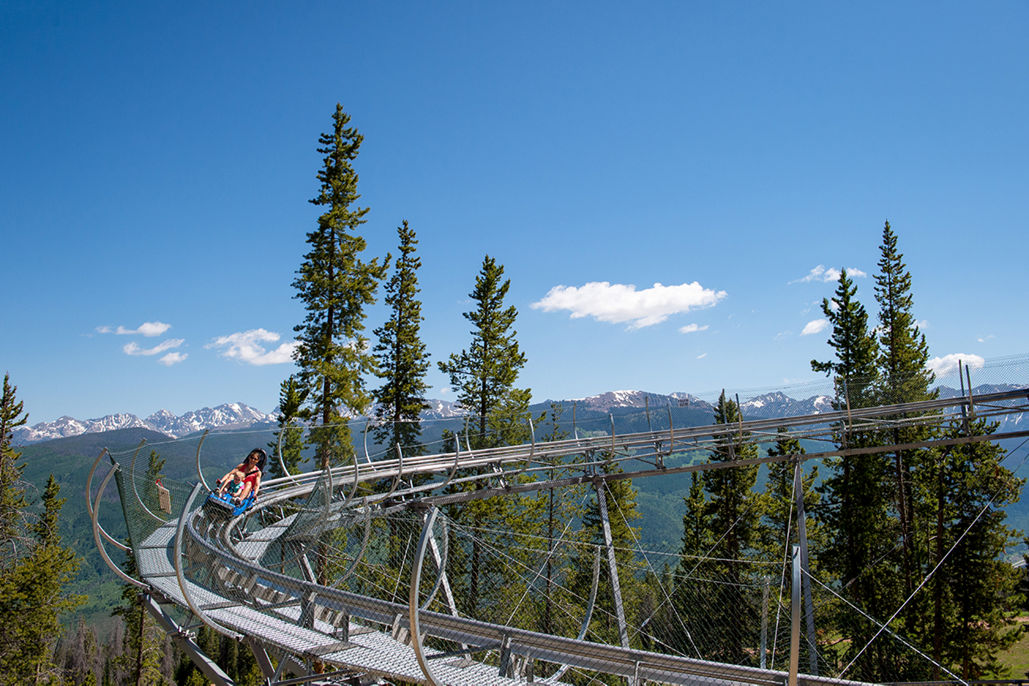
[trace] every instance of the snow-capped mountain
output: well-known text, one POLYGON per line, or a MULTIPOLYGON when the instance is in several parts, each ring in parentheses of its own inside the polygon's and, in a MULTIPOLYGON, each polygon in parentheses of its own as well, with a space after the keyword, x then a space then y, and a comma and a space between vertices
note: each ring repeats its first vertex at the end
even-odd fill
POLYGON ((679 392, 668 395, 636 390, 608 391, 601 394, 565 402, 573 402, 585 409, 606 412, 616 408, 643 408, 647 406, 657 409, 670 405, 674 407, 690 407, 712 409, 710 404, 690 394, 679 392))
POLYGON ((824 413, 832 410, 832 400, 829 396, 818 395, 799 400, 790 397, 781 392, 774 392, 757 396, 745 401, 741 401, 741 411, 744 419, 754 419, 780 417, 789 417, 824 413))
MULTIPOLYGON (((665 395, 641 391, 623 390, 609 392, 574 400, 583 408, 607 412, 615 408, 642 408, 649 404, 651 408, 657 409, 670 405, 674 407, 687 407, 712 411, 713 407, 710 403, 688 393, 680 392, 665 395)), ((795 416, 821 413, 832 410, 830 397, 819 395, 799 400, 790 397, 781 392, 775 392, 758 396, 741 402, 744 419, 795 416)))
MULTIPOLYGON (((142 420, 134 414, 122 413, 86 420, 63 416, 56 420, 18 428, 13 431, 14 442, 21 445, 83 434, 130 428, 144 428, 160 432, 175 438, 206 430, 244 428, 257 424, 276 424, 276 415, 261 412, 242 403, 228 403, 212 408, 203 408, 177 416, 166 410, 160 410, 142 420)), ((648 406, 655 411, 665 407, 713 412, 711 403, 683 391, 667 395, 635 390, 620 390, 558 403, 568 406, 574 402, 583 410, 607 413, 618 408, 641 409, 648 406)), ((832 411, 832 400, 829 396, 818 395, 796 400, 778 390, 741 401, 743 420, 808 415, 832 411)), ((429 408, 423 411, 422 420, 444 420, 463 416, 468 413, 455 402, 438 399, 428 399, 429 408)), ((1022 413, 1004 418, 1004 431, 1029 422, 1022 413)), ((1019 388, 1007 384, 975 387, 973 394, 985 393, 1019 388)), ((939 388, 941 397, 953 397, 961 394, 960 390, 943 386, 939 388)), ((551 401, 532 406, 537 410, 545 409, 551 401)))
POLYGON ((460 406, 453 402, 439 399, 427 399, 426 401, 430 407, 422 411, 421 415, 422 419, 446 419, 454 417, 463 416, 467 413, 460 406))
POLYGON ((128 413, 120 413, 93 419, 81 420, 65 416, 51 422, 44 422, 29 426, 19 427, 13 431, 13 441, 18 444, 26 444, 66 437, 129 428, 146 428, 175 437, 210 429, 242 428, 259 423, 275 423, 275 415, 263 413, 242 403, 229 403, 215 407, 191 411, 179 416, 165 410, 161 410, 144 419, 128 413))

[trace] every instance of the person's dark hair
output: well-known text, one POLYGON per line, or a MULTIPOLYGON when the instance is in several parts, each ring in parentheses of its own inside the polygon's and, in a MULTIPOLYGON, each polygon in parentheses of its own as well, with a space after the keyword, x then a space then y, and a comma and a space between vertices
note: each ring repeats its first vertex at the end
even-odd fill
POLYGON ((247 458, 253 455, 257 455, 258 459, 256 466, 260 469, 263 473, 267 459, 267 455, 264 449, 256 448, 248 453, 247 458))

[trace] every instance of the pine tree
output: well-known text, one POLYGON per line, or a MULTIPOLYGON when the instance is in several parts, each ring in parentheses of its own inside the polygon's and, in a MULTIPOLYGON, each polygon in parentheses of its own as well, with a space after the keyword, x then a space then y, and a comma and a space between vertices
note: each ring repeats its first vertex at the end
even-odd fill
POLYGON ((834 351, 835 359, 827 362, 811 361, 812 370, 832 375, 835 389, 834 408, 839 409, 867 407, 876 403, 873 394, 876 377, 876 340, 869 333, 867 312, 856 298, 857 288, 845 269, 841 269, 838 285, 832 300, 823 299, 822 306, 823 313, 833 327, 828 344, 834 351))
MULTIPOLYGON (((887 221, 884 227, 874 294, 879 305, 879 354, 877 362, 879 373, 878 393, 882 404, 893 404, 913 402, 936 398, 937 392, 929 388, 935 377, 927 366, 929 354, 924 334, 920 333, 912 309, 911 276, 897 247, 897 238, 887 221)), ((924 472, 919 468, 929 455, 924 449, 893 452, 897 503, 903 550, 902 561, 905 595, 912 593, 920 575, 920 558, 924 561, 924 545, 918 545, 916 531, 924 530, 913 520, 918 505, 914 501, 918 488, 914 482, 914 474, 924 472)), ((895 444, 924 441, 932 434, 928 429, 917 427, 893 427, 885 439, 895 444)), ((909 622, 917 621, 908 614, 909 622)))
MULTIPOLYGON (((759 604, 745 589, 755 583, 749 566, 741 561, 756 544, 761 510, 758 494, 754 492, 758 470, 757 466, 707 470, 702 474, 704 489, 708 496, 705 511, 707 523, 715 542, 709 555, 716 560, 705 567, 724 582, 716 585, 712 592, 715 597, 712 607, 711 623, 723 632, 712 657, 717 660, 740 664, 747 660, 747 650, 759 644, 755 623, 740 623, 740 617, 756 617, 759 604)), ((757 458, 757 446, 749 440, 749 434, 731 431, 716 439, 712 463, 718 463, 757 458)), ((740 421, 739 408, 723 391, 714 410, 714 424, 732 427, 740 421)))
MULTIPOLYGON (((491 416, 498 419, 497 412, 511 402, 518 374, 526 359, 519 349, 513 328, 518 313, 514 306, 504 306, 504 299, 510 287, 510 280, 502 280, 504 268, 487 255, 470 296, 477 307, 462 315, 473 324, 471 347, 450 356, 447 361, 438 363, 439 370, 448 375, 452 386, 456 389, 459 404, 473 414, 478 426, 472 445, 473 449, 499 445, 500 438, 487 432, 491 416)), ((451 509, 450 516, 469 529, 473 536, 467 555, 456 554, 455 559, 462 569, 465 578, 463 598, 469 613, 475 615, 481 600, 483 577, 482 561, 483 547, 478 533, 488 524, 509 520, 510 503, 502 496, 468 501, 465 505, 451 509)), ((475 481, 472 489, 482 488, 482 481, 475 481)))
POLYGON ((26 504, 21 479, 23 466, 18 463, 21 454, 12 447, 13 429, 26 423, 28 415, 23 413, 23 404, 16 399, 16 386, 11 385, 9 375, 5 373, 0 401, 0 573, 9 568, 22 555, 26 545, 22 524, 22 513, 26 504))
POLYGON ((400 446, 406 456, 420 454, 419 439, 421 431, 419 420, 421 410, 429 408, 424 396, 428 386, 424 378, 429 366, 425 344, 420 340, 420 327, 422 320, 417 274, 422 262, 415 253, 417 242, 414 231, 405 219, 398 228, 399 256, 394 265, 394 274, 386 286, 385 302, 391 308, 389 320, 374 332, 379 339, 374 349, 383 385, 373 392, 377 405, 376 416, 380 423, 373 432, 377 442, 389 448, 400 446))
POLYGON ((82 598, 68 594, 66 588, 77 571, 78 561, 70 549, 63 546, 58 527, 60 512, 64 502, 59 496, 60 488, 51 474, 41 497, 42 511, 33 518, 26 516, 27 504, 21 482, 20 454, 12 447, 12 430, 26 421, 22 403, 16 400, 16 390, 5 373, 0 404, 0 544, 3 548, 0 566, 0 684, 44 683, 56 680, 59 669, 54 662, 55 649, 62 632, 59 616, 83 603, 82 598))
MULTIPOLYGON (((958 675, 967 680, 1005 676, 997 655, 1017 642, 1023 631, 1014 619, 1021 597, 1017 591, 1018 571, 1003 557, 1010 547, 1019 542, 1018 533, 1006 525, 1007 506, 1018 501, 1024 482, 1003 465, 1005 450, 995 443, 982 442, 955 446, 934 455, 935 460, 922 466, 930 475, 926 482, 935 482, 936 488, 924 518, 932 523, 932 540, 928 550, 929 564, 933 567, 947 556, 926 590, 927 635, 914 637, 927 647, 931 646, 934 660, 946 665, 953 665, 958 675)), ((970 430, 976 434, 992 434, 998 426, 978 418, 971 423, 970 430)), ((964 426, 958 425, 947 430, 944 437, 955 438, 965 434, 964 426)), ((924 678, 943 679, 938 672, 924 674, 924 678)))
MULTIPOLYGON (((121 596, 124 603, 113 610, 112 614, 122 618, 125 628, 123 652, 114 658, 114 663, 121 676, 120 680, 124 683, 133 683, 139 686, 162 686, 171 682, 162 672, 161 665, 164 649, 164 634, 146 611, 146 597, 141 590, 126 583, 123 587, 121 596)), ((133 551, 129 550, 123 568, 128 576, 138 577, 138 569, 133 551)))
POLYGON ((321 189, 311 203, 326 209, 318 219, 318 226, 306 236, 310 248, 293 284, 306 309, 305 321, 296 327, 298 345, 295 355, 303 388, 309 392, 308 402, 314 418, 320 421, 320 429, 312 431, 312 439, 318 446, 319 467, 324 470, 332 462, 346 462, 354 457, 346 414, 360 415, 367 409, 370 399, 364 388, 364 376, 375 372, 375 364, 364 336, 365 307, 373 303, 378 282, 384 277, 389 257, 380 264, 377 258, 366 262, 361 257, 367 242, 357 233, 369 209, 356 207, 358 177, 352 166, 364 137, 349 125, 350 118, 337 103, 332 132, 320 135, 318 152, 324 155, 322 168, 318 174, 321 189))
MULTIPOLYGON (((303 451, 306 446, 303 427, 293 425, 298 420, 302 420, 308 417, 308 413, 303 406, 308 396, 295 376, 292 375, 280 384, 279 412, 276 418, 278 427, 274 433, 275 441, 268 444, 271 454, 277 455, 281 449, 282 462, 290 474, 298 473, 301 464, 305 461, 303 451)), ((282 471, 282 466, 277 458, 270 461, 269 469, 274 477, 282 477, 287 475, 282 471)))
MULTIPOLYGON (((889 617, 899 600, 895 574, 873 566, 886 564, 895 541, 890 506, 892 500, 887 457, 877 453, 863 456, 847 456, 829 463, 830 471, 821 487, 822 501, 815 509, 816 518, 824 524, 827 543, 821 555, 825 570, 841 584, 846 597, 873 617, 889 617)), ((856 297, 856 287, 845 270, 841 270, 839 282, 832 301, 824 300, 822 310, 834 328, 828 343, 835 356, 828 362, 812 361, 812 370, 832 374, 835 390, 834 408, 841 410, 872 406, 876 403, 876 341, 869 331, 867 313, 856 297)), ((875 641, 854 666, 855 678, 872 681, 890 676, 895 656, 887 642, 875 641)), ((841 609, 834 622, 842 635, 850 639, 841 658, 848 662, 867 642, 878 629, 850 610, 841 609)), ((843 448, 874 446, 878 438, 868 432, 853 432, 846 420, 837 427, 837 440, 843 448)))
MULTIPOLYGON (((788 557, 792 541, 786 534, 791 531, 791 538, 795 540, 797 532, 794 484, 795 463, 788 461, 769 464, 765 485, 763 511, 764 520, 761 532, 761 547, 767 559, 781 561, 788 557)), ((816 465, 802 476, 806 521, 806 530, 810 550, 819 551, 825 543, 819 522, 812 515, 818 512, 821 498, 814 485, 819 482, 819 471, 816 465)), ((784 429, 780 429, 775 445, 767 450, 768 457, 806 454, 798 439, 786 436, 784 429)))
POLYGON ((62 633, 60 615, 80 605, 85 599, 67 593, 66 588, 78 570, 78 561, 72 551, 62 545, 57 523, 64 500, 59 497, 60 488, 51 474, 41 498, 43 510, 29 528, 32 544, 31 550, 0 575, 0 625, 5 629, 0 634, 0 683, 20 684, 27 683, 45 683, 55 680, 59 671, 53 660, 56 644, 62 633))
POLYGON ((708 503, 701 474, 693 471, 690 476, 690 488, 684 499, 683 529, 679 559, 669 582, 672 612, 664 620, 655 625, 661 643, 677 653, 697 657, 705 657, 715 654, 721 637, 710 627, 708 618, 713 612, 714 597, 708 591, 708 587, 699 581, 697 573, 702 577, 706 574, 705 564, 716 539, 707 518, 708 503))
POLYGON ((525 355, 520 351, 513 328, 518 313, 514 306, 504 307, 504 300, 510 287, 510 280, 501 281, 505 269, 487 254, 470 296, 476 305, 474 310, 464 313, 464 317, 473 324, 471 346, 467 349, 450 356, 447 361, 437 363, 440 371, 448 375, 452 386, 456 389, 459 404, 474 414, 479 424, 475 447, 486 447, 490 442, 487 436, 487 426, 489 415, 506 400, 514 387, 519 372, 526 362, 525 355))

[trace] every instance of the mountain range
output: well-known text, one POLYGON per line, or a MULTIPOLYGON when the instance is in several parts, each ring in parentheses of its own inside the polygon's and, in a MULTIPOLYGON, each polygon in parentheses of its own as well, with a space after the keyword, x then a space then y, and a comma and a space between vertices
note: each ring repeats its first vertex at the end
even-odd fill
MULTIPOLYGON (((175 438, 208 430, 232 430, 276 423, 276 415, 259 411, 243 403, 228 403, 213 407, 190 411, 178 416, 167 410, 161 410, 143 419, 131 413, 120 413, 93 419, 81 420, 66 416, 54 420, 14 429, 14 443, 23 445, 61 438, 128 428, 150 429, 175 438)), ((552 403, 567 408, 573 405, 584 413, 603 414, 650 408, 660 412, 664 407, 685 408, 705 414, 713 412, 713 405, 684 391, 667 395, 635 390, 620 390, 572 400, 550 401, 533 405, 531 409, 536 412, 545 411, 552 403)), ((832 410, 832 398, 823 394, 801 399, 795 399, 778 390, 741 401, 741 411, 745 420, 818 414, 832 410)), ((429 399, 429 408, 422 413, 422 420, 452 419, 466 414, 458 404, 447 400, 429 399)), ((991 385, 978 387, 972 391, 977 394, 1019 388, 1013 385, 991 385)), ((961 391, 944 386, 939 389, 941 397, 955 397, 961 391)), ((1021 424, 1023 418, 1020 414, 1008 418, 1005 423, 1021 424)))

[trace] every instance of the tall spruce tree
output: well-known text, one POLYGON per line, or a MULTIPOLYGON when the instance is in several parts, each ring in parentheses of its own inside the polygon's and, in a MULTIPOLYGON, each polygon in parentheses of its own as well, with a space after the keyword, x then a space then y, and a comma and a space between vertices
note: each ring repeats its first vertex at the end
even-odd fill
POLYGON ((471 346, 459 353, 451 354, 447 360, 438 363, 439 370, 449 376, 451 385, 457 390, 457 399, 461 406, 474 414, 478 427, 474 447, 487 447, 491 442, 486 433, 490 414, 508 399, 526 358, 520 350, 513 327, 517 316, 517 310, 513 305, 505 307, 504 300, 510 287, 510 280, 503 280, 504 268, 486 254, 473 291, 469 295, 476 307, 462 316, 473 324, 471 346))
MULTIPOLYGON (((913 313, 912 279, 897 245, 897 237, 887 220, 883 230, 875 289, 875 297, 879 305, 879 322, 878 391, 881 403, 888 404, 915 402, 935 398, 938 393, 929 387, 936 378, 927 366, 929 354, 924 334, 920 332, 913 313)), ((920 490, 913 481, 928 457, 928 450, 903 450, 893 452, 897 505, 903 551, 902 566, 905 594, 910 595, 914 590, 925 560, 924 544, 919 545, 917 532, 924 530, 914 519, 917 506, 915 499, 920 490)), ((906 427, 894 426, 884 438, 896 445, 924 441, 933 433, 924 427, 906 427)), ((908 615, 909 624, 916 621, 908 615)))
POLYGON ((352 165, 358 154, 363 138, 350 124, 350 118, 337 103, 331 131, 320 136, 318 152, 324 155, 322 168, 317 175, 320 185, 318 194, 310 203, 325 209, 316 228, 307 235, 308 251, 293 284, 297 291, 296 297, 304 302, 306 313, 303 323, 295 327, 298 342, 295 358, 300 370, 299 379, 305 390, 309 391, 308 402, 313 418, 321 424, 311 435, 318 448, 319 467, 324 469, 332 462, 342 462, 354 459, 351 435, 345 416, 363 414, 371 401, 364 387, 364 376, 375 371, 375 364, 364 336, 365 307, 373 303, 379 281, 384 277, 389 259, 365 261, 362 257, 367 241, 357 232, 369 209, 356 207, 358 177, 352 165))
MULTIPOLYGON (((716 540, 710 554, 715 560, 706 567, 725 582, 716 585, 712 591, 716 598, 712 606, 712 624, 723 632, 712 658, 740 665, 748 659, 748 651, 758 644, 756 625, 751 623, 740 625, 740 617, 757 616, 757 599, 746 590, 756 583, 751 567, 742 561, 756 544, 761 510, 759 496, 754 490, 757 478, 758 466, 703 471, 703 487, 708 495, 705 512, 712 535, 716 540)), ((757 457, 757 445, 749 440, 749 434, 733 430, 716 439, 712 462, 730 462, 757 457)), ((740 420, 740 408, 723 391, 714 409, 714 423, 733 428, 740 420)))
MULTIPOLYGON (((1021 535, 1006 524, 1008 506, 1018 500, 1025 482, 1002 464, 1007 451, 995 443, 977 442, 938 450, 922 468, 929 474, 922 482, 936 487, 920 502, 927 511, 922 515, 932 532, 927 554, 931 567, 943 562, 923 592, 928 620, 925 629, 912 636, 923 645, 930 648, 936 662, 953 667, 955 672, 965 680, 1003 677, 1006 670, 997 657, 1000 652, 1010 648, 1024 633, 1017 619, 1017 607, 1022 599, 1017 588, 1019 573, 1004 556, 1020 541, 1021 535)), ((975 434, 992 434, 998 425, 976 418, 967 429, 975 434)), ((958 438, 967 432, 961 424, 946 429, 944 438, 958 438)), ((920 678, 941 679, 945 676, 923 664, 920 678)))
POLYGON ((304 406, 307 396, 307 391, 301 385, 295 376, 292 375, 280 383, 279 410, 277 417, 277 429, 273 434, 275 440, 268 444, 271 454, 276 455, 281 451, 282 465, 277 458, 270 461, 269 469, 274 477, 287 476, 283 471, 283 465, 290 474, 295 474, 305 459, 303 453, 306 443, 304 437, 305 429, 302 425, 298 426, 294 423, 309 417, 309 413, 304 406))
POLYGON ((78 568, 78 561, 72 551, 63 545, 58 526, 64 499, 59 497, 60 488, 51 474, 41 496, 41 513, 30 515, 21 478, 20 453, 12 447, 12 430, 26 421, 22 403, 16 399, 16 388, 5 373, 0 404, 0 569, 0 684, 48 683, 59 680, 59 669, 54 662, 55 649, 62 632, 59 616, 82 603, 83 599, 68 593, 67 588, 78 568))
POLYGON ((682 520, 683 529, 679 558, 668 583, 671 602, 671 609, 664 621, 655 624, 655 629, 662 644, 674 652, 699 658, 712 655, 716 652, 720 637, 709 625, 707 617, 713 613, 711 607, 713 600, 707 586, 699 582, 697 571, 702 579, 705 575, 703 566, 716 539, 707 517, 707 499, 701 474, 693 471, 690 476, 690 487, 687 495, 683 499, 685 510, 682 520))
POLYGON ((0 572, 9 568, 18 558, 25 547, 26 540, 22 525, 23 510, 26 504, 21 477, 23 466, 18 461, 22 454, 12 448, 13 429, 26 423, 28 415, 23 413, 23 404, 16 399, 17 387, 11 384, 9 374, 5 373, 0 400, 0 572))
POLYGON ((4 629, 0 634, 0 684, 51 683, 59 680, 59 670, 53 661, 56 645, 63 631, 59 617, 83 603, 84 598, 67 593, 67 587, 74 578, 79 563, 73 552, 62 544, 58 528, 60 512, 64 502, 59 496, 60 488, 51 474, 41 497, 42 511, 28 528, 32 547, 9 568, 0 573, 0 624, 4 629))
MULTIPOLYGON (((848 456, 827 463, 830 471, 821 487, 823 499, 815 509, 816 517, 825 524, 827 544, 821 556, 825 570, 841 584, 846 598, 873 617, 886 618, 894 611, 899 599, 896 574, 875 567, 892 562, 888 557, 894 548, 895 534, 891 510, 892 492, 889 481, 889 461, 883 454, 875 453, 861 456, 848 456)), ((846 270, 842 270, 833 300, 823 299, 823 312, 834 328, 828 342, 834 357, 826 362, 811 361, 812 369, 832 376, 835 390, 834 408, 843 410, 876 405, 877 351, 875 337, 869 332, 867 311, 856 298, 857 289, 846 270)), ((849 609, 841 607, 834 621, 840 633, 850 639, 840 659, 849 662, 874 634, 878 628, 849 609)), ((889 642, 877 641, 854 664, 855 678, 872 681, 893 676, 891 665, 896 657, 889 642)), ((844 449, 877 445, 877 437, 869 432, 853 432, 845 420, 836 429, 837 440, 844 449)))
MULTIPOLYGON (((457 390, 457 400, 464 409, 472 413, 477 429, 473 439, 465 438, 473 449, 498 445, 502 438, 487 431, 491 420, 502 422, 511 402, 520 401, 515 386, 519 372, 526 360, 517 343, 514 325, 518 310, 513 306, 505 306, 504 301, 510 287, 510 280, 503 280, 504 268, 487 254, 470 296, 475 304, 474 309, 462 315, 473 324, 471 346, 438 363, 439 369, 449 376, 451 386, 457 390)), ((480 536, 474 534, 466 552, 455 551, 454 559, 462 571, 463 580, 455 584, 461 587, 463 600, 469 612, 476 614, 484 592, 483 545, 480 536)), ((475 534, 491 523, 511 527, 511 500, 500 497, 473 500, 451 510, 451 516, 475 534)), ((475 481, 472 488, 482 488, 481 481, 475 481)))
POLYGON ((421 432, 419 420, 421 410, 429 408, 424 395, 428 387, 424 377, 429 367, 428 354, 420 336, 420 326, 422 321, 417 272, 421 265, 421 259, 415 253, 418 240, 405 219, 398 228, 399 255, 395 263, 393 276, 386 285, 385 303, 390 307, 389 319, 374 331, 379 340, 374 349, 383 384, 372 393, 377 403, 376 416, 379 422, 373 433, 378 443, 392 450, 397 445, 408 455, 420 454, 419 439, 421 432))

